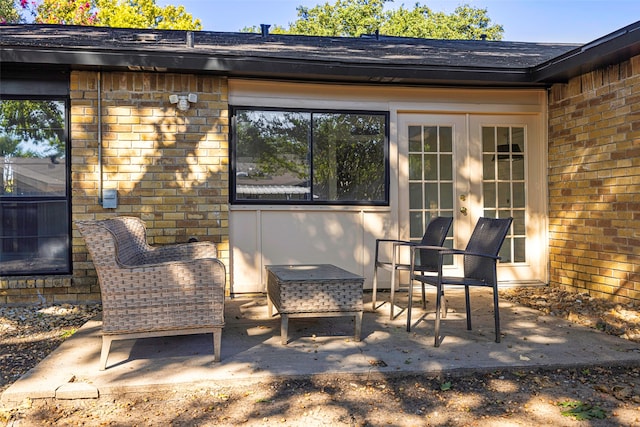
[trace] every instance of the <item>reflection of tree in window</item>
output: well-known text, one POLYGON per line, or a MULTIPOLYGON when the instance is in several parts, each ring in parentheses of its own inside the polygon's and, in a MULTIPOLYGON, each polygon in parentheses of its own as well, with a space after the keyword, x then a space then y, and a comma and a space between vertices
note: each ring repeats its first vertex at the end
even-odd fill
POLYGON ((319 199, 332 201, 379 200, 384 199, 384 159, 385 117, 380 115, 323 113, 314 115, 313 128, 314 153, 313 151, 314 193, 319 199))
POLYGON ((65 158, 64 104, 58 101, 2 100, 0 106, 0 187, 1 194, 22 195, 59 193, 64 194, 65 168, 62 166, 53 171, 65 158))
MULTIPOLYGON (((308 162, 310 121, 310 113, 266 111, 239 111, 237 117, 236 176, 238 185, 271 186, 282 189, 289 187, 308 187, 310 171, 308 162)), ((270 194, 265 198, 277 198, 282 195, 270 194)))
POLYGON ((383 202, 386 196, 386 114, 324 112, 302 112, 237 109, 236 114, 235 163, 236 199, 287 200, 370 202, 383 202))

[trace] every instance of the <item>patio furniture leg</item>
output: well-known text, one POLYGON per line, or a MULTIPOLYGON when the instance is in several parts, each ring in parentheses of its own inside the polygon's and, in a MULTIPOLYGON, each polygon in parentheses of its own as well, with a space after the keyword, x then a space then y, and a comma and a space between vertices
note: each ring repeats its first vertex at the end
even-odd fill
POLYGON ((496 343, 500 343, 500 330, 499 309, 498 295, 497 288, 495 287, 493 288, 494 304, 494 309, 495 325, 496 343))
POLYGON ((360 341, 361 337, 362 322, 363 314, 362 312, 357 312, 355 315, 355 341, 360 341))
MULTIPOLYGON (((407 322, 406 331, 410 333, 411 327, 411 323, 412 303, 413 294, 412 289, 412 285, 410 282, 408 293, 407 314, 407 322)), ((411 283, 411 278, 410 281, 411 283)))
POLYGON ((281 314, 281 343, 285 346, 288 342, 288 315, 286 314, 281 314))
POLYGON ((471 320, 470 297, 469 292, 469 287, 465 285, 465 303, 466 307, 467 325, 467 330, 471 330, 472 329, 471 320))
POLYGON ((221 360, 221 348, 222 330, 221 328, 214 330, 213 334, 214 356, 214 361, 216 362, 221 360))
POLYGON ((268 316, 271 317, 273 316, 273 304, 271 300, 267 294, 267 300, 268 312, 268 316))
POLYGON ((447 314, 447 301, 443 290, 442 289, 441 294, 442 295, 441 304, 442 318, 446 318, 447 314))
POLYGON ((396 284, 395 281, 397 272, 396 268, 395 257, 392 265, 391 276, 391 283, 390 306, 390 320, 394 320, 395 295, 395 288, 396 284))
POLYGON ((372 311, 376 312, 376 307, 377 287, 377 271, 378 269, 377 264, 374 268, 373 284, 372 295, 372 311))
POLYGON ((100 370, 102 371, 106 369, 106 365, 110 348, 112 341, 112 337, 103 335, 102 340, 102 346, 100 358, 99 369, 100 370))
POLYGON ((442 296, 441 285, 437 285, 436 303, 435 324, 434 328, 435 330, 434 335, 435 333, 435 339, 434 346, 438 348, 440 344, 439 339, 440 333, 439 335, 440 323, 440 312, 441 308, 442 296))

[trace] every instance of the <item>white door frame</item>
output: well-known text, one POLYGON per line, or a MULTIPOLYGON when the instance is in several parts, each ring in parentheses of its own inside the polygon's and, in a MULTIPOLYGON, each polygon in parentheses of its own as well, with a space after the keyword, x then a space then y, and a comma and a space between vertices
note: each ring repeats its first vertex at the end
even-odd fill
MULTIPOLYGON (((408 142, 407 127, 412 124, 423 125, 452 126, 453 130, 454 150, 454 164, 457 172, 454 182, 454 246, 463 249, 479 217, 483 216, 481 130, 483 126, 521 126, 526 129, 525 160, 526 158, 525 177, 526 206, 525 211, 526 237, 526 262, 499 264, 499 280, 503 283, 548 283, 548 247, 546 243, 546 160, 540 115, 528 114, 485 115, 464 113, 458 114, 403 113, 398 115, 397 128, 399 175, 407 179, 400 179, 398 185, 399 226, 400 238, 408 239, 410 234, 408 216, 409 198, 408 183, 408 142), (467 216, 461 212, 461 208, 466 208, 467 216)), ((452 274, 461 274, 459 262, 448 270, 452 274)))

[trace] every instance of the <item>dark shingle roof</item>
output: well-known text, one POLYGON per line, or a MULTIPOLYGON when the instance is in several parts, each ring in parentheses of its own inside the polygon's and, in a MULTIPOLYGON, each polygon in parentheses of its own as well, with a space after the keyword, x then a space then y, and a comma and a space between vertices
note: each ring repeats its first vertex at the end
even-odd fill
POLYGON ((240 33, 194 32, 192 46, 187 41, 187 31, 126 29, 51 25, 0 25, 0 61, 18 63, 61 64, 77 67, 148 69, 194 72, 217 73, 233 76, 249 76, 340 81, 501 85, 530 85, 538 83, 531 78, 535 67, 550 63, 555 59, 579 50, 581 45, 498 41, 421 39, 383 36, 352 38, 240 33))

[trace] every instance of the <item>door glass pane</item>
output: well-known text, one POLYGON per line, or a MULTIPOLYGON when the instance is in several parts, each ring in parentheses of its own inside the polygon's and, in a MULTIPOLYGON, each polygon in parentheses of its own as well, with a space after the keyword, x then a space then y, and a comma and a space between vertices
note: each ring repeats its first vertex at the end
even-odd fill
POLYGON ((410 236, 411 240, 417 240, 419 241, 422 237, 424 233, 425 228, 423 220, 423 211, 414 211, 410 213, 410 236))
POLYGON ((438 139, 437 131, 437 127, 425 126, 424 129, 424 147, 423 151, 432 153, 438 151, 437 143, 438 139))
MULTIPOLYGON (((409 191, 411 239, 417 240, 421 238, 430 219, 437 216, 453 216, 454 201, 453 186, 454 175, 453 142, 453 128, 449 126, 409 126, 409 191), (418 129, 420 129, 421 142, 418 142, 418 129)), ((445 244, 451 247, 453 240, 453 232, 445 244)))
POLYGON ((409 183, 409 197, 410 209, 421 209, 423 205, 422 186, 418 183, 409 183))
POLYGON ((444 183, 444 182, 440 184, 441 195, 440 198, 440 209, 451 210, 453 209, 453 187, 452 183, 444 183))
POLYGON ((409 154, 409 180, 422 180, 422 154, 409 154))
POLYGON ((513 213, 514 222, 513 220, 513 231, 514 235, 520 235, 524 236, 526 232, 525 221, 525 214, 524 210, 515 210, 513 213))
POLYGON ((495 145, 495 128, 491 127, 482 127, 482 138, 483 152, 488 152, 492 153, 496 151, 495 145))
POLYGON ((448 153, 452 152, 453 148, 453 142, 452 127, 439 127, 440 137, 440 144, 439 151, 442 153, 448 153))
POLYGON ((525 208, 525 189, 524 182, 515 182, 511 185, 513 185, 513 208, 525 208))
MULTIPOLYGON (((507 157, 505 160, 497 162, 498 174, 498 179, 501 180, 510 180, 511 166, 507 157)), ((498 154, 499 157, 504 156, 506 156, 502 154, 498 154)))
POLYGON ((525 238, 523 237, 516 237, 513 241, 514 248, 512 249, 514 250, 513 257, 514 262, 524 262, 526 261, 525 254, 525 238))
POLYGON ((424 174, 425 180, 438 180, 438 154, 424 154, 424 174))
POLYGON ((408 130, 409 140, 409 152, 418 152, 422 151, 421 148, 422 141, 421 128, 420 126, 409 126, 408 130))
POLYGON ((512 201, 511 192, 511 186, 509 182, 498 182, 498 204, 499 208, 507 208, 511 207, 511 199, 512 201))
POLYGON ((512 163, 512 178, 515 180, 524 180, 525 176, 525 174, 524 161, 518 159, 514 157, 514 161, 512 163))
POLYGON ((453 181, 453 166, 452 155, 444 154, 440 154, 440 177, 442 180, 453 181))
POLYGON ((483 154, 483 164, 484 180, 495 180, 495 163, 493 154, 483 154))
POLYGON ((510 128, 506 127, 497 127, 496 130, 496 144, 498 147, 498 151, 507 151, 508 153, 508 150, 500 149, 501 146, 507 146, 510 142, 510 128))
POLYGON ((501 263, 511 263, 513 259, 512 255, 513 249, 513 238, 506 238, 503 244, 499 253, 499 256, 502 258, 498 261, 501 263))
POLYGON ((485 182, 483 186, 483 190, 484 204, 485 208, 496 208, 496 187, 495 183, 485 182))
POLYGON ((438 183, 424 183, 425 195, 425 203, 423 207, 430 211, 437 211, 439 203, 438 202, 439 197, 438 196, 438 183))

